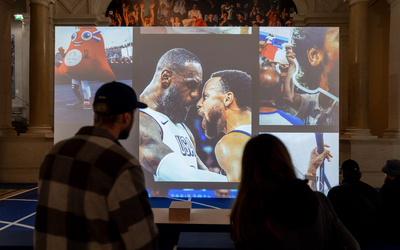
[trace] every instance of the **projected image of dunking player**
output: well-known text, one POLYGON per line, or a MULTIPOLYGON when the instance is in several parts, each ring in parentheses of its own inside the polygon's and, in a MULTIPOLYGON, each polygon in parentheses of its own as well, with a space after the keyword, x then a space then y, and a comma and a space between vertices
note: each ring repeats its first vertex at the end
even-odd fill
POLYGON ((224 70, 213 73, 208 81, 205 85, 202 93, 202 97, 197 104, 199 115, 203 116, 202 126, 205 130, 206 137, 211 138, 222 132, 225 134, 215 146, 215 155, 220 166, 227 174, 228 181, 233 182, 239 182, 241 178, 241 162, 244 146, 251 137, 251 86, 252 80, 251 76, 244 72, 237 70, 224 70))
POLYGON ((291 47, 287 46, 287 57, 289 61, 289 65, 288 74, 284 86, 284 98, 288 100, 291 107, 297 111, 296 116, 300 118, 306 125, 339 125, 339 103, 337 98, 339 95, 339 28, 297 28, 294 33, 293 38, 294 47, 292 52, 291 47), (315 89, 319 88, 326 91, 310 94, 298 94, 293 91, 295 87, 292 77, 296 70, 295 57, 297 58, 300 67, 297 76, 297 81, 305 85, 310 89, 315 89))
POLYGON ((148 105, 148 108, 140 110, 140 121, 139 138, 140 146, 139 161, 143 167, 155 176, 155 180, 170 181, 215 181, 222 182, 227 181, 227 177, 218 173, 210 172, 206 166, 199 158, 196 153, 195 143, 193 135, 189 129, 184 123, 190 109, 198 100, 200 96, 200 89, 202 82, 202 68, 201 63, 197 56, 185 49, 179 48, 168 50, 158 61, 153 78, 140 96, 140 100, 148 105))

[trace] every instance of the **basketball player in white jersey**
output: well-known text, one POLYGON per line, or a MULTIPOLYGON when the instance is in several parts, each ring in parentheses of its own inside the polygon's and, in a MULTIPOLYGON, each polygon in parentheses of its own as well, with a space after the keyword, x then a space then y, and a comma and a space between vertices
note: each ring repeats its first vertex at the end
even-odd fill
POLYGON ((195 142, 192 133, 184 123, 188 114, 189 109, 196 103, 200 96, 200 92, 199 88, 202 83, 202 69, 200 61, 195 55, 184 49, 177 48, 169 50, 159 60, 153 78, 149 84, 144 90, 140 96, 140 100, 148 105, 148 108, 140 110, 140 129, 139 133, 140 141, 139 160, 141 165, 147 170, 154 175, 155 180, 172 181, 198 181, 207 182, 216 181, 220 182, 227 181, 227 177, 223 175, 211 172, 208 169, 196 154, 195 142))
POLYGON ((233 182, 239 182, 241 178, 241 163, 243 151, 246 143, 251 137, 251 88, 252 78, 247 73, 237 70, 224 70, 213 73, 207 83, 205 84, 201 98, 197 104, 199 115, 203 116, 202 126, 205 130, 205 134, 209 139, 221 132, 226 133, 215 146, 215 155, 220 166, 227 174, 228 181, 233 182))

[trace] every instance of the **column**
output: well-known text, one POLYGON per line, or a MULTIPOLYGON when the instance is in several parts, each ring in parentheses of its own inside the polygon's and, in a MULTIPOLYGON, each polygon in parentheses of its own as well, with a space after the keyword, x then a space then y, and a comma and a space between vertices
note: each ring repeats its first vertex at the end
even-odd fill
POLYGON ((17 134, 12 125, 12 97, 11 54, 11 10, 14 0, 1 0, 0 3, 0 59, 0 129, 0 136, 11 135, 17 134))
POLYGON ((390 5, 390 21, 389 56, 389 72, 388 95, 388 127, 384 134, 384 138, 393 138, 400 139, 400 99, 399 101, 400 95, 400 46, 399 48, 400 40, 400 25, 399 27, 400 19, 400 0, 387 0, 390 5))
POLYGON ((348 94, 349 98, 348 107, 348 127, 343 137, 352 138, 375 138, 371 135, 368 123, 369 95, 368 70, 368 22, 368 0, 349 0, 350 7, 349 48, 349 56, 348 61, 349 65, 348 80, 348 94))
POLYGON ((28 133, 43 134, 52 134, 50 123, 50 60, 49 21, 49 8, 50 0, 30 0, 30 15, 31 19, 30 26, 30 46, 29 69, 29 89, 30 117, 28 133))

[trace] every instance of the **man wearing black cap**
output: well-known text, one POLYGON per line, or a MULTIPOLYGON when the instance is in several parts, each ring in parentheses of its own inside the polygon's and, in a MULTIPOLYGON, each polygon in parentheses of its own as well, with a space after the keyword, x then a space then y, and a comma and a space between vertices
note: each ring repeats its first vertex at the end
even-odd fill
POLYGON ((388 160, 382 170, 386 175, 384 184, 380 190, 382 205, 382 230, 384 238, 396 244, 400 244, 400 161, 396 159, 391 159, 393 160, 388 160))
POLYGON ((157 249, 157 239, 158 231, 153 220, 153 215, 145 188, 143 172, 137 159, 122 147, 117 139, 124 139, 128 137, 134 121, 134 114, 137 108, 146 108, 146 104, 139 102, 133 89, 125 84, 117 82, 103 84, 96 93, 93 107, 94 113, 94 126, 81 128, 74 137, 57 143, 46 157, 41 166, 39 184, 39 195, 35 226, 35 249, 157 249))
POLYGON ((341 172, 343 175, 343 180, 341 185, 333 188, 329 191, 328 196, 335 211, 342 222, 357 240, 361 246, 369 245, 375 242, 378 236, 379 224, 378 214, 379 204, 379 193, 374 188, 360 180, 362 175, 359 166, 356 161, 350 159, 345 161, 344 161, 341 167, 341 172))

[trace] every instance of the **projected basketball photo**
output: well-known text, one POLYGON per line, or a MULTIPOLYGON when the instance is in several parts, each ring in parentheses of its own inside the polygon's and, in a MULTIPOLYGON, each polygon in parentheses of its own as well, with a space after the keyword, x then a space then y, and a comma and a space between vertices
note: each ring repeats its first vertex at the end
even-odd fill
POLYGON ((305 179, 310 166, 314 166, 311 172, 319 178, 311 184, 313 189, 324 192, 338 183, 339 77, 339 65, 338 28, 294 27, 263 27, 245 32, 218 32, 206 28, 186 27, 178 32, 161 32, 157 27, 153 30, 127 27, 56 27, 55 52, 55 142, 71 137, 80 127, 93 124, 92 102, 97 89, 106 82, 115 80, 133 87, 140 101, 147 104, 148 108, 140 109, 130 138, 120 143, 139 160, 146 177, 146 184, 150 190, 189 189, 235 189, 240 181, 243 149, 252 136, 261 133, 272 133, 282 140, 289 149, 296 167, 299 178, 305 179))
POLYGON ((316 125, 333 126, 338 128, 339 124, 339 28, 311 27, 304 28, 300 27, 292 28, 264 27, 260 29, 259 42, 259 93, 260 97, 259 120, 259 125, 316 125))
POLYGON ((315 191, 319 191, 327 194, 331 187, 339 185, 339 174, 338 170, 339 162, 339 133, 279 133, 261 132, 272 134, 281 140, 287 148, 290 154, 295 170, 298 179, 305 179, 306 174, 309 179, 313 179, 308 176, 315 176, 315 181, 309 181, 310 188, 315 191))
POLYGON ((140 110, 139 141, 139 160, 145 171, 153 177, 156 182, 162 181, 189 182, 238 182, 240 178, 241 157, 245 143, 251 138, 253 72, 256 68, 253 57, 257 54, 257 48, 250 46, 251 36, 198 34, 185 36, 179 35, 141 35, 138 39, 141 48, 139 52, 142 90, 140 100, 148 105, 148 108, 140 110))
POLYGON ((72 136, 82 125, 92 125, 93 114, 92 107, 93 99, 96 91, 102 84, 112 81, 119 81, 132 86, 133 36, 132 28, 126 27, 121 28, 97 27, 56 27, 55 42, 55 125, 58 129, 55 132, 55 142, 72 136))

